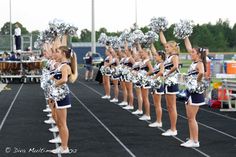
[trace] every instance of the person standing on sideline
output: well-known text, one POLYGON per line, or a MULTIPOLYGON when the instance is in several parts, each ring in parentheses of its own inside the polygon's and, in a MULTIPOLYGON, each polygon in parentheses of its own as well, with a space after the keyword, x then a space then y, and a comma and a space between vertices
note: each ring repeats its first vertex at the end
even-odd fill
POLYGON ((21 50, 21 30, 19 26, 17 25, 19 24, 15 24, 15 30, 14 31, 15 35, 14 33, 15 42, 16 50, 17 52, 21 50))
POLYGON ((93 67, 92 56, 92 52, 88 52, 88 54, 87 52, 84 58, 83 58, 85 61, 85 66, 86 70, 85 75, 85 79, 86 81, 93 80, 93 67))

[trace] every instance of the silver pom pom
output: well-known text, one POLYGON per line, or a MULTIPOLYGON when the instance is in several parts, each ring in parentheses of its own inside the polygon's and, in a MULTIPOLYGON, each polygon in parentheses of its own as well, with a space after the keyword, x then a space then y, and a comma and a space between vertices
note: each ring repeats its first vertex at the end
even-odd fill
POLYGON ((120 40, 117 36, 109 36, 111 37, 107 37, 109 38, 107 39, 110 44, 111 47, 112 45, 112 48, 116 49, 120 48, 121 41, 120 40))
POLYGON ((152 18, 150 23, 149 26, 151 30, 157 33, 158 33, 162 30, 163 31, 167 30, 168 22, 165 17, 161 17, 157 18, 156 17, 152 18))
POLYGON ((156 41, 158 41, 159 35, 158 37, 158 33, 157 35, 156 33, 152 31, 147 31, 149 32, 145 33, 144 37, 141 39, 140 43, 145 45, 145 47, 150 47, 150 45, 156 41))
POLYGON ((193 21, 187 20, 180 20, 180 23, 175 24, 175 27, 173 33, 175 36, 175 37, 179 39, 183 39, 190 36, 192 34, 193 30, 193 21))
POLYGON ((138 43, 144 38, 144 35, 142 31, 138 29, 136 30, 129 34, 131 35, 129 36, 128 40, 131 44, 138 43))
POLYGON ((101 45, 106 45, 107 39, 107 35, 105 33, 101 33, 99 38, 98 39, 98 43, 103 44, 101 45))
POLYGON ((123 42, 127 41, 130 35, 130 31, 127 29, 126 29, 121 33, 120 37, 119 37, 121 42, 123 42))

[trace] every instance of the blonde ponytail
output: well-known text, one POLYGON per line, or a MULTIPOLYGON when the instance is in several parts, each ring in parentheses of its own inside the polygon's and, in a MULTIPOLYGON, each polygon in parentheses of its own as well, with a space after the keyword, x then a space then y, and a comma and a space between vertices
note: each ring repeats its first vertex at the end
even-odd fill
POLYGON ((71 72, 72 72, 69 78, 69 81, 72 83, 74 83, 78 77, 77 61, 77 58, 76 53, 72 52, 71 51, 72 54, 70 58, 71 60, 71 72))

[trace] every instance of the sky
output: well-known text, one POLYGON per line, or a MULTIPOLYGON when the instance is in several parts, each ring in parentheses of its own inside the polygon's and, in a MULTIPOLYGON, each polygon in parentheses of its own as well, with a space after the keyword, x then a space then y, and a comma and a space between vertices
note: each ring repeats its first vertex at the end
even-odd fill
MULTIPOLYGON (((170 24, 177 23, 181 19, 193 20, 195 24, 211 23, 215 24, 218 19, 229 20, 232 27, 236 22, 235 0, 137 0, 137 21, 139 28, 148 25, 152 17, 166 17, 170 24)), ((75 25, 80 30, 87 28, 87 29, 91 30, 91 8, 92 0, 11 0, 12 6, 12 23, 19 22, 30 31, 37 30, 42 31, 48 28, 48 22, 56 18, 75 25)), ((135 22, 135 0, 95 0, 95 29, 99 31, 99 28, 104 27, 109 31, 121 31, 131 27, 135 22)), ((9 0, 0 0, 0 28, 10 19, 9 0)))

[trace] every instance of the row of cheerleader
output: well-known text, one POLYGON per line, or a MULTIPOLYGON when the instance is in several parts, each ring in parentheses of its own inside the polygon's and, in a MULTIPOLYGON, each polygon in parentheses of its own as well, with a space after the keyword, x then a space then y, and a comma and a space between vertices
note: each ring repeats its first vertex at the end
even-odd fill
POLYGON ((50 119, 43 121, 47 124, 50 124, 52 127, 48 130, 58 135, 55 138, 48 141, 50 143, 57 143, 61 145, 58 148, 51 150, 51 153, 58 154, 66 154, 70 153, 68 145, 69 135, 69 131, 67 125, 67 109, 71 107, 70 92, 67 82, 75 82, 78 76, 77 67, 77 59, 76 55, 73 50, 67 47, 67 40, 69 33, 61 31, 70 28, 63 23, 57 21, 49 24, 50 28, 44 32, 51 32, 49 33, 41 33, 45 36, 41 36, 37 42, 36 45, 41 47, 44 57, 43 61, 42 74, 40 85, 44 92, 46 103, 46 109, 42 110, 47 113, 47 117, 50 119))
POLYGON ((179 85, 183 84, 186 88, 186 93, 187 97, 185 102, 189 128, 189 136, 187 141, 180 145, 184 147, 200 147, 199 139, 198 124, 196 118, 197 113, 200 106, 205 104, 204 93, 209 84, 204 78, 206 66, 206 49, 198 47, 193 48, 188 37, 190 33, 183 30, 181 39, 183 39, 192 61, 187 74, 181 74, 179 68, 179 56, 180 50, 178 44, 174 41, 166 41, 163 28, 159 25, 158 34, 152 33, 141 35, 140 30, 136 30, 125 37, 124 32, 119 39, 126 38, 122 43, 117 44, 118 42, 112 37, 107 37, 103 34, 99 37, 100 43, 106 44, 106 57, 104 61, 104 64, 100 69, 103 79, 103 83, 105 95, 100 98, 107 99, 111 102, 116 103, 121 106, 126 110, 132 110, 132 114, 142 115, 138 120, 151 120, 150 111, 149 93, 151 93, 155 107, 156 119, 148 127, 161 127, 166 124, 162 124, 162 108, 161 99, 164 94, 170 121, 170 128, 165 132, 161 134, 164 136, 175 136, 178 134, 177 129, 177 115, 176 96, 179 92, 179 85), (159 37, 166 51, 160 50, 156 50, 153 44, 156 40, 155 37, 159 37), (118 101, 119 91, 119 83, 122 90, 122 100, 118 101), (137 97, 138 103, 136 108, 134 101, 134 94, 133 89, 137 97), (112 81, 114 90, 112 94, 111 93, 110 81, 112 81), (114 95, 113 99, 110 95, 114 95))

